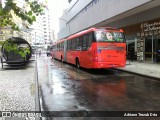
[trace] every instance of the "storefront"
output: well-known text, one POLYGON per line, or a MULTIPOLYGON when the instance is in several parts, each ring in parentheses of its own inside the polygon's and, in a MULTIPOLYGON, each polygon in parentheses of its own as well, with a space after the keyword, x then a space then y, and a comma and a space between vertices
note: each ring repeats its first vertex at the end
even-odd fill
POLYGON ((157 20, 148 21, 134 25, 123 28, 126 36, 127 49, 127 53, 130 54, 132 50, 134 52, 133 59, 138 61, 141 62, 147 62, 156 63, 160 63, 160 19, 155 19, 157 20))

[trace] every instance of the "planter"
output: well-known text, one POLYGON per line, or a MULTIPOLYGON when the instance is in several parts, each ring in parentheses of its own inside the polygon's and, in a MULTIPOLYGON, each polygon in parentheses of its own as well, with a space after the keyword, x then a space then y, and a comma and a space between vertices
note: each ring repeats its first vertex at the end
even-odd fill
MULTIPOLYGON (((29 60, 31 57, 32 50, 30 44, 25 40, 21 38, 17 37, 14 37, 10 38, 3 43, 2 46, 1 50, 2 54, 2 57, 7 61, 29 61, 29 60)), ((7 63, 10 64, 10 62, 7 63)))

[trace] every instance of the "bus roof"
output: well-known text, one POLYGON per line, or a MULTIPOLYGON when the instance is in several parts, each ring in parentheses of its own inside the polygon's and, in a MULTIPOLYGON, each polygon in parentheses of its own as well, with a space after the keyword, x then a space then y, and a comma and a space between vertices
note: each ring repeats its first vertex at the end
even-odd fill
POLYGON ((58 40, 55 44, 60 43, 66 40, 67 39, 62 39, 58 40))
POLYGON ((80 36, 87 33, 100 29, 110 30, 114 30, 122 32, 124 31, 121 29, 119 29, 111 27, 93 27, 91 28, 90 28, 86 30, 80 31, 82 32, 75 33, 75 34, 68 37, 67 39, 72 39, 76 37, 80 36))
POLYGON ((114 30, 122 32, 124 31, 121 29, 119 29, 111 27, 93 27, 88 29, 87 29, 74 34, 66 38, 58 40, 55 44, 52 45, 55 45, 59 43, 63 42, 67 39, 70 40, 68 39, 72 39, 80 36, 87 33, 98 30, 102 29, 109 30, 114 30))

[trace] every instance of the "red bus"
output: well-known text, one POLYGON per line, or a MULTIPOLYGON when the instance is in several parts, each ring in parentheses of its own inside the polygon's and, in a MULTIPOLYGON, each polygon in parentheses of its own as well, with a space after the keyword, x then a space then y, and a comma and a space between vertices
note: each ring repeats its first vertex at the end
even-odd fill
POLYGON ((55 44, 52 47, 52 51, 51 53, 52 57, 69 63, 74 64, 79 68, 81 67, 86 68, 108 68, 125 67, 126 63, 126 43, 124 37, 123 30, 109 27, 100 27, 98 28, 91 28, 80 32, 70 36, 68 38, 60 40, 55 44))

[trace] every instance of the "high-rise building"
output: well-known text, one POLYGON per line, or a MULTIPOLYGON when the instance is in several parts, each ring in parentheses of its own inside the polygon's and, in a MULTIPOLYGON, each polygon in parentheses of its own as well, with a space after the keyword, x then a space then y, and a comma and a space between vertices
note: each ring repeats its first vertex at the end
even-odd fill
MULTIPOLYGON (((23 21, 15 15, 13 13, 13 19, 18 26, 20 27, 20 31, 18 32, 13 31, 10 27, 1 28, 0 31, 0 41, 4 41, 9 38, 13 36, 14 37, 19 37, 23 38, 29 42, 31 44, 37 43, 40 44, 48 44, 52 43, 53 39, 53 35, 51 27, 50 16, 50 14, 48 8, 46 7, 43 15, 40 15, 36 17, 36 21, 31 27, 31 29, 27 29, 25 26, 26 23, 27 25, 27 22, 23 21)), ((24 1, 22 1, 14 0, 20 8, 23 8, 24 10, 28 10, 29 8, 27 4, 24 4, 24 1)))
POLYGON ((38 44, 48 44, 52 42, 53 40, 53 36, 51 27, 50 14, 49 12, 51 12, 46 8, 43 15, 38 16, 35 23, 34 23, 32 27, 34 29, 32 32, 31 30, 32 36, 33 41, 31 42, 38 44))

